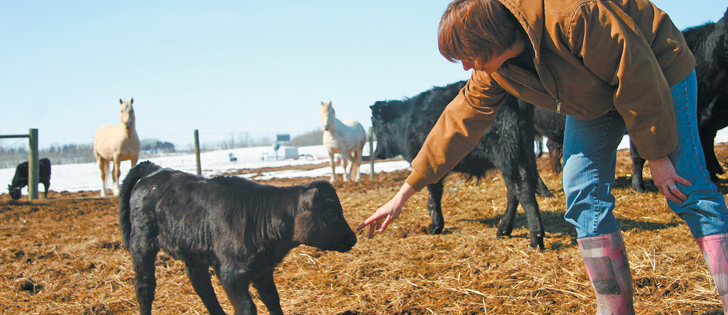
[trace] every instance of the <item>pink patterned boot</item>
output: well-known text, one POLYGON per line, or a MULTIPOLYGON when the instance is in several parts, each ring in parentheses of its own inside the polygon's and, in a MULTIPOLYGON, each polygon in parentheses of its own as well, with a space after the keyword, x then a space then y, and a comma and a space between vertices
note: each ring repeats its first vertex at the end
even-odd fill
POLYGON ((621 233, 620 231, 598 236, 577 239, 583 259, 597 299, 597 315, 618 314, 616 315, 634 314, 632 280, 626 252, 621 233))
POLYGON ((728 234, 714 234, 696 239, 701 251, 714 279, 715 284, 722 301, 724 313, 728 315, 728 311, 726 311, 726 305, 728 305, 728 257, 726 256, 728 253, 728 234))

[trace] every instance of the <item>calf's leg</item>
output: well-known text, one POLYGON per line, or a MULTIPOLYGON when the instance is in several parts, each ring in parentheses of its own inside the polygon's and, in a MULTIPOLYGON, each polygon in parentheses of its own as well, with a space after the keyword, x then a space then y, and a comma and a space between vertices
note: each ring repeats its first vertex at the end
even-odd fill
POLYGON ((187 274, 195 291, 201 299, 208 311, 212 315, 224 315, 225 313, 220 304, 215 294, 211 281, 208 266, 200 266, 185 262, 185 265, 187 274))
POLYGON ((136 293, 137 301, 139 304, 141 315, 147 315, 151 314, 152 304, 154 297, 154 291, 156 287, 155 268, 154 264, 156 259, 157 251, 139 252, 134 250, 133 245, 130 251, 132 258, 133 266, 135 273, 134 284, 136 293))
POLYGON ((276 285, 274 284, 273 269, 265 272, 259 277, 253 279, 253 285, 257 290, 261 300, 266 306, 268 310, 271 315, 283 315, 282 309, 280 305, 280 300, 276 285))
POLYGON ((227 295, 235 310, 235 315, 252 315, 257 314, 257 309, 252 299, 248 288, 251 282, 248 276, 241 272, 237 271, 237 268, 231 267, 221 267, 219 271, 219 279, 227 295))

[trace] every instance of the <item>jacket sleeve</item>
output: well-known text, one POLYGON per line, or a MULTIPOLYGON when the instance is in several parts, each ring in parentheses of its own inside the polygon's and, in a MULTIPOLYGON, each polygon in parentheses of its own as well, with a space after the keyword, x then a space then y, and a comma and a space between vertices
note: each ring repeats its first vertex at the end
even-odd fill
MULTIPOLYGON (((655 40, 655 34, 651 33, 647 35, 637 26, 644 22, 634 20, 610 1, 593 1, 582 5, 576 10, 568 30, 567 39, 572 53, 580 57, 587 68, 600 78, 614 87, 613 101, 615 107, 624 119, 630 138, 637 146, 642 157, 648 160, 665 157, 675 149, 678 141, 673 103, 670 88, 649 40, 655 40)), ((662 19, 647 16, 652 22, 650 32, 657 31, 673 25, 666 16, 662 19), (667 27, 659 23, 671 23, 667 27)), ((644 14, 665 14, 655 7, 644 14)))
POLYGON ((418 191, 427 185, 437 182, 453 169, 478 143, 495 118, 498 110, 509 95, 487 74, 479 71, 474 71, 470 79, 456 97, 448 105, 428 135, 418 154, 411 163, 413 171, 405 181, 418 191))

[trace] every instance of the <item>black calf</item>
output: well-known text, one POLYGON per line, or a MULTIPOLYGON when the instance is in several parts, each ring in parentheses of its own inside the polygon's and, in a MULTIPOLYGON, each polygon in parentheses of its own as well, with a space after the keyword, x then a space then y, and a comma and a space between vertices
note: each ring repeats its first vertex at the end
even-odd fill
MULTIPOLYGON (((27 186, 29 181, 28 161, 20 163, 16 168, 16 171, 11 183, 8 187, 9 195, 16 200, 20 199, 21 195, 21 189, 26 186, 27 186)), ((46 158, 39 159, 39 182, 43 184, 45 189, 44 197, 47 198, 47 196, 50 184, 51 172, 51 164, 50 160, 46 158)))
POLYGON ((316 181, 307 185, 284 187, 261 185, 239 177, 218 177, 209 179, 170 169, 164 169, 146 160, 134 167, 123 181, 120 198, 120 222, 124 243, 131 255, 136 276, 134 281, 141 314, 150 314, 156 283, 154 266, 157 254, 160 248, 176 259, 184 261, 189 279, 210 314, 224 314, 211 285, 209 267, 214 269, 237 314, 256 314, 257 310, 247 289, 251 283, 257 290, 261 299, 271 314, 282 314, 278 294, 273 275, 274 269, 291 249, 304 244, 325 250, 348 251, 355 245, 357 238, 345 220, 340 202, 333 186, 325 181, 316 181))
MULTIPOLYGON (((478 145, 456 165, 453 171, 480 178, 489 170, 496 168, 500 170, 507 188, 507 208, 497 230, 497 236, 510 236, 512 230, 517 207, 520 202, 526 211, 531 239, 530 247, 543 248, 544 232, 535 195, 537 189, 542 195, 552 196, 539 176, 536 165, 533 142, 534 138, 533 105, 519 106, 514 97, 509 97, 509 101, 501 107, 493 124, 483 136, 478 145)), ((466 82, 462 81, 443 87, 436 87, 409 99, 390 101, 380 101, 371 106, 373 126, 377 141, 376 158, 391 158, 400 155, 410 163, 420 150, 428 134, 450 101, 454 98, 466 82)), ((440 234, 444 227, 441 203, 443 188, 443 180, 427 186, 430 194, 427 206, 431 217, 430 234, 440 234)))

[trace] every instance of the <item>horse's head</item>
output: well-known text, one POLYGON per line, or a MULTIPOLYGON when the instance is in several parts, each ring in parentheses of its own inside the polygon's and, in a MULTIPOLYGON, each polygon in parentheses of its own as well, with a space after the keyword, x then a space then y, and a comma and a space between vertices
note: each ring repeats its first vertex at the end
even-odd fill
POLYGON ((120 99, 120 114, 121 122, 126 125, 126 129, 133 129, 135 125, 135 116, 133 106, 132 107, 133 102, 133 98, 126 101, 120 99))
POLYGON ((10 195, 12 199, 16 200, 20 199, 21 195, 21 188, 12 186, 13 185, 8 185, 8 187, 9 195, 10 195))
POLYGON ((322 122, 322 126, 325 131, 328 131, 335 119, 335 112, 332 106, 332 102, 330 101, 327 103, 321 102, 320 116, 322 122))

